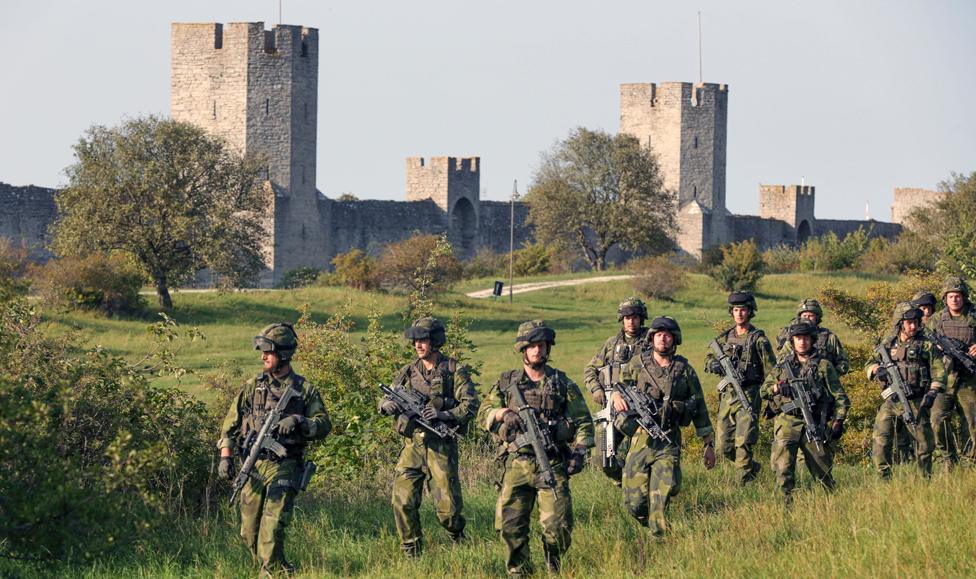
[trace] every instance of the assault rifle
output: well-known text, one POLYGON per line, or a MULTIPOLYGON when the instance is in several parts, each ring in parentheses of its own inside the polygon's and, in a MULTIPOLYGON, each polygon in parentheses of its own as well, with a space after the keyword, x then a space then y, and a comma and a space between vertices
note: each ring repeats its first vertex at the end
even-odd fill
POLYGON ((635 413, 634 417, 640 427, 648 433, 652 439, 659 440, 672 444, 672 440, 662 428, 655 418, 661 414, 661 405, 670 403, 667 397, 660 403, 647 394, 637 388, 636 384, 630 383, 617 383, 614 387, 615 392, 619 393, 627 405, 628 409, 635 413))
POLYGON ((902 406, 902 416, 909 429, 915 434, 918 423, 918 419, 908 399, 908 389, 899 371, 897 366, 893 361, 887 348, 882 343, 874 350, 880 355, 881 361, 879 368, 885 368, 888 378, 888 386, 882 391, 882 398, 885 400, 889 399, 892 395, 897 396, 902 406))
POLYGON ((741 386, 744 378, 737 368, 733 364, 731 359, 723 349, 715 338, 709 344, 721 366, 723 371, 723 377, 717 386, 718 391, 722 392, 730 385, 732 386, 736 397, 744 409, 755 419, 756 415, 748 397, 741 386))
POLYGON ((418 426, 442 439, 458 440, 458 427, 450 428, 444 423, 439 421, 426 421, 422 415, 423 409, 429 402, 429 398, 420 392, 416 390, 402 386, 391 388, 384 384, 380 384, 380 388, 384 395, 397 404, 406 417, 415 421, 418 426))
POLYGON ((976 361, 968 355, 967 348, 960 340, 925 329, 923 334, 924 338, 937 345, 942 352, 963 367, 971 374, 976 374, 976 361))
POLYGON ((517 386, 512 386, 510 390, 512 399, 517 408, 517 412, 524 426, 525 432, 516 437, 513 444, 519 449, 531 446, 540 473, 544 482, 552 492, 553 498, 557 499, 555 487, 556 483, 555 475, 548 458, 548 450, 555 450, 556 447, 550 435, 548 427, 541 427, 538 415, 532 407, 528 406, 522 393, 517 386))
POLYGON ((275 407, 266 416, 261 428, 256 434, 252 431, 245 441, 244 448, 245 460, 233 483, 230 503, 233 504, 249 478, 256 475, 253 471, 262 451, 268 450, 280 458, 284 458, 287 453, 286 448, 272 437, 272 431, 277 425, 286 406, 293 397, 298 396, 299 392, 290 386, 286 386, 275 407))
POLYGON ((821 424, 814 415, 813 408, 813 399, 810 391, 808 378, 797 378, 789 359, 785 359, 780 366, 785 372, 792 395, 791 401, 781 407, 782 412, 786 413, 799 408, 805 425, 805 438, 816 445, 818 450, 822 452, 826 441, 826 436, 821 424))
POLYGON ((617 447, 616 432, 613 424, 616 413, 611 400, 615 376, 619 381, 619 377, 625 364, 604 366, 600 371, 600 384, 604 390, 606 401, 605 408, 594 415, 594 424, 604 424, 604 429, 597 431, 597 445, 601 454, 602 468, 616 468, 617 447))

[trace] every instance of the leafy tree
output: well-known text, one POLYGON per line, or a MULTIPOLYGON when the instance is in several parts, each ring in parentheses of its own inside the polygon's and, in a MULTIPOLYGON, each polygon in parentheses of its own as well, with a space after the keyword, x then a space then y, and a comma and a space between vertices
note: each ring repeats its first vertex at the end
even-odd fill
POLYGON ((765 272, 765 262, 754 241, 748 240, 742 242, 721 246, 722 261, 711 269, 709 275, 720 284, 721 288, 727 291, 741 290, 746 291, 753 291, 758 285, 765 272))
POLYGON ((569 136, 544 155, 526 199, 530 206, 529 219, 534 226, 537 240, 556 249, 577 248, 591 267, 597 270, 605 269, 607 252, 615 246, 630 250, 640 250, 645 254, 661 253, 672 247, 672 239, 676 232, 676 198, 674 193, 664 189, 662 171, 649 150, 641 147, 637 138, 623 134, 613 135, 580 127, 572 131, 569 136))
POLYGON ((916 235, 915 243, 926 244, 935 255, 942 255, 937 268, 943 273, 961 274, 971 278, 976 277, 976 225, 972 218, 976 211, 976 171, 967 174, 952 174, 949 179, 939 184, 939 190, 945 193, 944 197, 927 207, 915 209, 909 217, 908 224, 910 231, 916 235))
POLYGON ((347 252, 336 255, 331 262, 335 269, 335 274, 341 283, 349 287, 363 291, 371 289, 375 286, 375 279, 376 259, 356 247, 347 252))
POLYGON ((412 294, 411 303, 422 301, 432 295, 444 291, 449 284, 461 277, 461 266, 446 239, 441 236, 425 234, 416 234, 410 238, 387 244, 382 250, 375 269, 379 286, 384 290, 401 293, 412 294))
POLYGON ((74 147, 77 161, 66 169, 69 185, 55 196, 60 218, 53 226, 53 250, 60 255, 85 255, 95 252, 123 252, 134 258, 154 285, 162 308, 172 307, 169 286, 187 281, 198 269, 209 267, 238 285, 249 284, 263 265, 262 248, 270 192, 258 186, 259 161, 232 153, 219 139, 190 124, 150 116, 128 120, 113 128, 92 126, 74 147))

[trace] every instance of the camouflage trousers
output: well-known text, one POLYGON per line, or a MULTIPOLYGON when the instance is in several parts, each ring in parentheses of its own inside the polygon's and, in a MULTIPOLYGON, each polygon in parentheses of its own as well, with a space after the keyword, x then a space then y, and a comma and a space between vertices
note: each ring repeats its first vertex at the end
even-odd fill
POLYGON ((458 468, 458 447, 456 442, 441 439, 423 432, 415 432, 412 438, 405 440, 396 465, 391 502, 393 507, 396 527, 403 550, 413 553, 419 551, 422 538, 422 532, 419 513, 425 482, 428 489, 438 521, 455 539, 461 538, 466 521, 462 514, 463 503, 458 468))
POLYGON ((558 558, 569 549, 574 522, 568 476, 564 463, 551 458, 556 481, 554 493, 542 482, 534 457, 514 454, 507 457, 500 492, 496 506, 495 529, 499 532, 506 551, 506 569, 510 575, 521 575, 530 573, 532 568, 530 555, 529 540, 530 519, 535 503, 539 502, 539 518, 542 529, 542 542, 547 555, 558 558))
MULTIPOLYGON (((896 396, 892 396, 881 404, 875 420, 872 435, 873 443, 872 447, 873 461, 877 471, 883 478, 890 478, 892 469, 892 457, 896 434, 896 425, 900 422, 904 422, 902 416, 902 404, 898 401, 896 396)), ((920 399, 909 401, 919 422, 913 430, 908 428, 909 433, 913 436, 915 448, 915 459, 920 470, 927 475, 931 473, 932 465, 932 454, 935 446, 933 433, 927 412, 919 412, 920 399)))
POLYGON ((302 463, 294 458, 277 462, 262 459, 256 463, 255 469, 265 482, 259 482, 252 477, 243 488, 240 497, 241 529, 240 533, 253 557, 260 561, 263 569, 271 573, 275 573, 283 569, 285 564, 284 551, 284 535, 285 529, 291 521, 295 497, 302 468, 302 463))
POLYGON ((833 490, 832 465, 833 453, 828 442, 823 443, 820 448, 814 443, 807 441, 805 433, 806 428, 803 418, 781 413, 775 417, 773 425, 773 440, 771 450, 771 466, 776 476, 777 484, 788 502, 795 487, 796 464, 798 452, 802 452, 804 462, 812 477, 828 490, 833 490))
POLYGON ((960 454, 971 463, 976 462, 976 452, 971 437, 976 428, 976 378, 970 377, 960 383, 953 384, 949 392, 939 394, 931 410, 931 423, 935 440, 937 456, 946 468, 958 460, 960 454), (957 414, 959 418, 959 435, 957 436, 952 426, 953 414, 957 414))
MULTIPOLYGON (((719 407, 715 428, 716 432, 716 449, 719 455, 734 463, 740 483, 744 484, 754 479, 761 466, 753 457, 753 447, 759 439, 758 419, 745 410, 735 395, 734 389, 730 386, 720 394, 719 407)), ((754 410, 758 412, 760 403, 757 385, 743 388, 754 410)))
POLYGON ((595 437, 596 445, 592 457, 593 466, 601 470, 612 482, 616 486, 621 486, 623 468, 630 445, 630 438, 614 428, 615 456, 611 464, 604 465, 603 455, 607 428, 612 428, 612 425, 608 426, 605 422, 595 423, 595 437))
POLYGON ((631 449, 627 456, 623 474, 623 503, 628 512, 642 525, 649 528, 656 535, 661 535, 668 530, 666 512, 671 499, 679 493, 682 478, 680 464, 680 447, 660 441, 652 441, 648 435, 642 431, 633 436, 631 449))

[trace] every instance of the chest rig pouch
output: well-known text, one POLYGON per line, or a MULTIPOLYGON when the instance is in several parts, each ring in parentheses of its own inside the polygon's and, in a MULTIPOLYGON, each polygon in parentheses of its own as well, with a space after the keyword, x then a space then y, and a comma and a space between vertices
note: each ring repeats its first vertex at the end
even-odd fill
POLYGON ((762 333, 754 329, 741 337, 736 335, 734 328, 726 334, 726 343, 723 348, 725 352, 742 375, 744 379, 744 386, 750 386, 761 382, 763 378, 763 372, 759 365, 759 358, 753 355, 756 341, 762 333))
MULTIPOLYGON (((269 412, 273 410, 284 392, 284 386, 275 386, 262 375, 257 378, 255 388, 250 398, 250 408, 244 418, 242 433, 245 441, 260 430, 269 412)), ((296 429, 295 434, 286 437, 275 432, 273 435, 276 441, 283 445, 287 451, 286 458, 294 458, 300 456, 306 444, 305 440, 296 429)), ((302 396, 298 395, 291 398, 281 414, 282 417, 294 414, 305 415, 305 402, 302 396)), ((301 394, 304 381, 303 377, 294 375, 291 387, 301 394)), ((262 459, 280 460, 277 456, 267 452, 267 456, 262 455, 262 459)))
POLYGON ((907 394, 911 399, 923 393, 926 385, 930 383, 930 370, 924 352, 921 340, 914 340, 904 343, 893 343, 889 349, 892 360, 897 366, 898 370, 908 390, 907 394))
POLYGON ((680 356, 675 356, 667 367, 662 367, 653 362, 645 365, 640 374, 638 386, 659 403, 659 411, 658 422, 665 431, 672 429, 675 425, 684 426, 690 424, 696 405, 695 397, 689 393, 684 391, 681 384, 676 382, 684 375, 688 364, 686 359, 680 356))
MULTIPOLYGON (((548 428, 554 442, 564 444, 575 440, 576 426, 566 415, 567 397, 567 386, 559 372, 547 373, 539 384, 528 382, 520 383, 518 378, 522 373, 514 373, 510 382, 508 388, 519 388, 527 405, 535 410, 539 419, 541 427, 548 428)), ((518 409, 513 397, 506 391, 507 407, 517 412, 518 409)))

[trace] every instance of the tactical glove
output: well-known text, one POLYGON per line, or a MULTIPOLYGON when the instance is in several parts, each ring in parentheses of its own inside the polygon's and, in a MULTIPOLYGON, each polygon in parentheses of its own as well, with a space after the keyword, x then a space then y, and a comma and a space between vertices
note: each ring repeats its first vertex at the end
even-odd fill
POLYGON ((778 395, 788 398, 792 399, 793 395, 792 387, 786 382, 782 381, 777 383, 778 389, 778 395))
POLYGON ((840 419, 835 419, 832 424, 830 436, 831 436, 831 440, 835 441, 839 440, 842 436, 845 430, 844 425, 844 421, 840 419))
POLYGON ((443 422, 449 420, 452 416, 447 412, 439 411, 430 406, 425 406, 422 411, 421 417, 428 422, 435 421, 439 421, 443 422))
POLYGON ((391 416, 398 414, 402 412, 402 410, 397 403, 391 400, 387 399, 383 399, 380 403, 379 408, 380 413, 384 415, 391 416))
POLYGON ((518 414, 514 411, 510 411, 505 413, 502 420, 509 433, 511 433, 524 431, 524 424, 518 414))
POLYGON ((232 480, 234 477, 234 465, 232 457, 221 457, 218 466, 218 476, 222 479, 228 481, 232 480))
POLYGON ((924 396, 920 406, 921 409, 929 409, 933 406, 935 401, 938 394, 938 390, 930 389, 924 396))
POLYGON ((588 449, 582 445, 575 448, 570 455, 567 461, 567 473, 571 476, 581 472, 585 467, 588 460, 588 449))
POLYGON ((605 407, 607 400, 605 390, 601 387, 597 387, 592 390, 592 396, 594 401, 597 405, 601 407, 605 407))
POLYGON ((299 426, 304 422, 305 418, 304 416, 297 414, 292 414, 280 420, 277 425, 277 429, 280 434, 289 435, 299 426))
POLYGON ((712 358, 708 364, 707 369, 711 374, 721 375, 723 370, 721 362, 717 359, 712 358))
POLYGON ((889 380, 889 374, 887 368, 880 366, 875 370, 875 378, 884 383, 887 383, 889 380))

